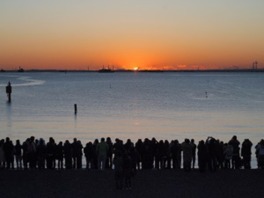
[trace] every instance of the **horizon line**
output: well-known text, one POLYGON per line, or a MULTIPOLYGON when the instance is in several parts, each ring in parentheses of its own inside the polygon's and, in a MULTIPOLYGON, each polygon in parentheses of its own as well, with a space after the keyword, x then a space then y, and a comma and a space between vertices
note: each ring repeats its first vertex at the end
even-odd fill
MULTIPOLYGON (((108 71, 112 72, 134 72, 132 73, 141 72, 264 72, 264 68, 222 68, 224 69, 219 68, 217 69, 171 69, 173 70, 167 69, 144 69, 140 70, 126 69, 112 69, 108 71)), ((7 70, 1 69, 0 71, 1 73, 8 72, 100 72, 101 69, 87 69, 89 70, 81 69, 28 69, 26 70, 21 68, 21 67, 18 69, 13 69, 7 70)))

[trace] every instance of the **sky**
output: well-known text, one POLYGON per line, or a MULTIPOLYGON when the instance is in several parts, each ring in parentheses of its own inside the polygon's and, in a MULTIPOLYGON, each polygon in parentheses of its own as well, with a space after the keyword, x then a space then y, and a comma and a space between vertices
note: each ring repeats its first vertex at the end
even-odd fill
POLYGON ((259 68, 264 68, 264 0, 258 0, 146 0, 27 0, 0 0, 0 69, 16 69, 20 66, 26 69, 60 69, 91 70, 109 66, 118 69, 198 69, 248 68, 252 66, 253 61, 258 61, 259 68))

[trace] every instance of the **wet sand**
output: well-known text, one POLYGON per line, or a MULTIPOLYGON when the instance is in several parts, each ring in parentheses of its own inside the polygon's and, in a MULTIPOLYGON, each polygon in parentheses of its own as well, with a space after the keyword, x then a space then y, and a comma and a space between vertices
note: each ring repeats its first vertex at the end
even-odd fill
POLYGON ((220 170, 213 173, 211 172, 201 173, 197 170, 187 173, 183 171, 164 170, 160 171, 154 170, 150 170, 138 171, 132 182, 133 187, 132 190, 115 190, 114 171, 109 171, 65 170, 61 171, 57 170, 27 170, 23 171, 15 170, 0 170, 0 198, 23 197, 36 197, 41 198, 54 197, 65 197, 63 198, 74 197, 78 198, 87 197, 172 197, 191 198, 202 197, 200 198, 209 197, 213 198, 216 197, 227 198, 262 197, 264 193, 264 189, 263 185, 264 179, 264 170, 220 170))

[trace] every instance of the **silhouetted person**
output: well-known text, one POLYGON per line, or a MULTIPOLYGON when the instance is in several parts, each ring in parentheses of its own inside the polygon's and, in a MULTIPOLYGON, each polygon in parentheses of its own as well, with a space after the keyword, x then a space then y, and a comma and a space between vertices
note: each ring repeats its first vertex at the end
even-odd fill
POLYGON ((28 145, 27 151, 28 153, 28 157, 29 165, 31 169, 36 168, 37 159, 36 152, 37 152, 36 148, 35 139, 33 135, 29 140, 28 145))
POLYGON ((106 142, 108 145, 108 149, 106 163, 106 168, 111 169, 113 164, 113 157, 112 159, 113 155, 113 145, 112 141, 110 137, 108 137, 106 141, 106 142))
POLYGON ((118 155, 122 157, 123 157, 125 150, 124 146, 123 141, 118 139, 117 137, 115 140, 113 153, 115 157, 117 155, 118 155))
POLYGON ((196 157, 196 149, 197 145, 195 143, 194 139, 191 139, 192 153, 192 169, 196 168, 195 167, 196 157))
POLYGON ((70 140, 66 140, 63 146, 64 155, 65 159, 65 168, 68 169, 72 169, 72 146, 69 141, 70 140))
POLYGON ((22 169, 22 145, 21 145, 19 140, 16 140, 15 150, 14 152, 15 156, 16 164, 17 169, 22 169))
POLYGON ((124 176, 125 188, 128 190, 130 190, 132 187, 131 181, 133 168, 132 159, 130 155, 126 152, 125 153, 123 159, 123 166, 124 176))
POLYGON ((164 144, 163 140, 160 140, 157 144, 156 148, 155 157, 155 167, 157 170, 162 169, 164 169, 165 166, 164 161, 164 144))
POLYGON ((10 82, 8 82, 8 85, 6 87, 6 92, 8 99, 9 104, 11 101, 11 99, 12 87, 10 82))
POLYGON ((168 140, 165 140, 164 145, 164 161, 165 169, 171 169, 171 163, 170 148, 170 144, 168 140))
POLYGON ((171 147, 170 151, 172 159, 172 165, 173 169, 180 169, 181 167, 181 146, 178 141, 179 140, 175 140, 171 142, 171 147))
POLYGON ((208 152, 208 167, 210 171, 216 171, 217 167, 217 152, 216 148, 217 150, 216 140, 212 137, 208 137, 206 141, 206 144, 208 152))
POLYGON ((133 144, 133 147, 130 149, 129 154, 131 156, 132 162, 133 173, 135 174, 136 172, 137 164, 138 158, 139 160, 139 155, 137 151, 134 146, 133 144))
POLYGON ((45 169, 45 166, 47 151, 45 142, 41 137, 37 146, 37 151, 38 167, 40 169, 45 169))
POLYGON ((203 140, 199 142, 198 147, 198 164, 199 170, 200 172, 204 172, 206 169, 207 162, 208 158, 208 153, 207 148, 204 141, 203 140))
POLYGON ((138 154, 138 160, 136 162, 136 166, 139 171, 142 167, 142 162, 143 148, 143 143, 141 139, 138 139, 138 140, 135 145, 135 148, 138 154))
POLYGON ((97 169, 98 169, 98 163, 97 148, 98 143, 99 145, 99 140, 97 139, 95 139, 93 143, 93 158, 92 162, 93 160, 93 164, 92 168, 97 169))
POLYGON ((78 140, 77 143, 77 169, 81 169, 82 167, 82 155, 83 155, 82 151, 83 147, 82 144, 80 140, 78 140))
POLYGON ((216 156, 218 164, 217 163, 218 167, 219 168, 223 169, 224 167, 224 158, 225 160, 224 153, 224 143, 219 141, 218 139, 216 142, 216 156))
POLYGON ((246 169, 251 169, 251 149, 253 144, 252 143, 249 139, 245 139, 243 143, 242 142, 241 155, 243 158, 243 162, 245 170, 246 169))
POLYGON ((3 148, 5 154, 6 166, 7 169, 11 168, 15 168, 13 167, 14 155, 14 146, 12 142, 9 137, 7 137, 5 142, 3 148))
POLYGON ((86 161, 86 169, 91 169, 93 165, 93 146, 92 142, 88 142, 84 148, 84 153, 86 161))
POLYGON ((225 168, 230 169, 231 167, 232 160, 233 154, 233 147, 229 142, 227 145, 227 142, 224 146, 224 152, 225 164, 225 168))
POLYGON ((57 150, 55 140, 51 137, 50 136, 49 141, 46 146, 47 150, 47 158, 46 156, 47 164, 47 168, 50 169, 54 169, 55 167, 55 162, 56 148, 57 150))
POLYGON ((78 151, 78 147, 79 147, 77 142, 77 138, 75 138, 73 139, 72 148, 72 152, 73 164, 73 168, 77 168, 77 161, 78 151))
POLYGON ((147 138, 146 138, 143 143, 143 147, 142 160, 142 169, 152 169, 153 167, 154 156, 153 147, 153 143, 151 143, 151 141, 147 138))
POLYGON ((113 160, 114 168, 114 174, 116 186, 117 191, 118 190, 122 190, 123 186, 123 180, 124 176, 123 167, 123 160, 122 153, 120 151, 116 151, 115 154, 115 156, 113 160))
POLYGON ((104 138, 101 138, 101 142, 97 144, 96 151, 98 159, 98 168, 99 170, 103 170, 105 169, 105 165, 108 151, 108 144, 106 143, 104 138))
POLYGON ((182 143, 183 157, 183 167, 185 171, 190 171, 191 169, 192 153, 192 145, 190 144, 190 140, 188 139, 184 139, 186 140, 182 143))
POLYGON ((28 147, 30 139, 28 138, 23 142, 22 146, 23 154, 22 158, 23 160, 23 165, 24 169, 28 169, 28 147))
POLYGON ((264 169, 264 141, 263 139, 256 145, 255 149, 256 147, 256 154, 258 166, 258 168, 263 169, 264 169))
POLYGON ((57 146, 56 153, 56 159, 58 162, 58 169, 63 169, 63 143, 60 141, 57 146))
POLYGON ((73 168, 75 168, 80 169, 82 165, 82 151, 83 145, 82 147, 81 141, 80 141, 75 138, 74 139, 74 140, 72 144, 72 148, 73 164, 73 168))
POLYGON ((233 151, 232 164, 232 168, 235 169, 239 169, 241 165, 240 159, 240 155, 239 153, 240 149, 239 147, 240 143, 237 139, 237 136, 233 136, 231 140, 229 142, 233 147, 233 151))

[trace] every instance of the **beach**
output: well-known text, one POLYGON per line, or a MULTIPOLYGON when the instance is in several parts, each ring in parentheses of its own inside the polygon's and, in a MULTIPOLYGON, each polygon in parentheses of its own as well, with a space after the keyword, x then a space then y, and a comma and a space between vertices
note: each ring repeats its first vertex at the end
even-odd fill
POLYGON ((55 197, 77 197, 79 198, 86 197, 171 197, 192 198, 201 197, 224 197, 226 198, 261 197, 264 192, 263 184, 264 170, 253 169, 255 170, 221 170, 214 172, 210 172, 200 173, 197 169, 189 172, 170 170, 148 170, 138 171, 132 182, 132 190, 115 190, 114 171, 108 170, 104 171, 92 170, 15 170, 0 170, 0 194, 2 198, 23 197, 36 197, 40 198, 55 197))

